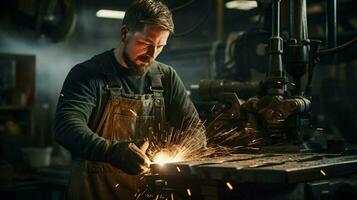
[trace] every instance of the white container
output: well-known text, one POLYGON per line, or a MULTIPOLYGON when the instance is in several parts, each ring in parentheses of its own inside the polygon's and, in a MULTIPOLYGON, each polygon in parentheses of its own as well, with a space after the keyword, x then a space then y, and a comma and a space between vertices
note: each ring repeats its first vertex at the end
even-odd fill
POLYGON ((47 147, 41 148, 31 147, 29 148, 25 148, 21 149, 25 163, 26 163, 32 167, 36 168, 41 167, 46 167, 50 165, 52 149, 52 147, 47 147))

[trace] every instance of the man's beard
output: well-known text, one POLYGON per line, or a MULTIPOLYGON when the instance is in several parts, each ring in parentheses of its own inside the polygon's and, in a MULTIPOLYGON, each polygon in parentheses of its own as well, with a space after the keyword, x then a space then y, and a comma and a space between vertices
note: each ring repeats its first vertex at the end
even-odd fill
MULTIPOLYGON (((124 48, 123 54, 123 58, 128 67, 128 74, 132 76, 143 76, 148 70, 150 63, 147 64, 143 66, 138 65, 133 61, 131 60, 125 50, 124 48)), ((145 56, 140 56, 137 58, 141 61, 145 62, 148 58, 145 56)))

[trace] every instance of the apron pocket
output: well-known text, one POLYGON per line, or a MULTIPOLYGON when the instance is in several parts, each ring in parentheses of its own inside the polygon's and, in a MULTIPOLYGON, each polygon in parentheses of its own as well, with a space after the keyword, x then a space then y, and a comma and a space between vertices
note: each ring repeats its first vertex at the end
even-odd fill
POLYGON ((110 137, 114 140, 135 140, 142 139, 149 136, 150 135, 149 131, 149 127, 153 127, 154 117, 152 116, 130 116, 118 114, 114 114, 113 121, 112 137, 110 137))

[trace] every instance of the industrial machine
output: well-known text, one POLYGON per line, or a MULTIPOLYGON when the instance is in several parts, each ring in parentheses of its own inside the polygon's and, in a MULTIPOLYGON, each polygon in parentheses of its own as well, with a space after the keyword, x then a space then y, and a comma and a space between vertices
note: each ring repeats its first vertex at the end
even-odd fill
MULTIPOLYGON (((272 22, 271 36, 269 42, 269 67, 264 80, 260 82, 245 82, 217 80, 203 80, 198 85, 191 88, 199 92, 202 99, 215 100, 216 104, 212 107, 210 115, 211 122, 206 131, 211 139, 216 133, 234 129, 230 135, 226 133, 226 138, 217 137, 212 142, 233 147, 235 152, 222 156, 173 163, 151 164, 151 174, 144 176, 147 183, 145 195, 154 199, 315 199, 357 199, 357 170, 357 158, 352 151, 347 152, 337 141, 331 140, 327 149, 318 145, 314 146, 305 145, 303 137, 307 134, 314 135, 318 130, 311 130, 310 123, 311 104, 313 100, 310 96, 313 70, 318 61, 320 56, 331 55, 347 48, 356 43, 356 38, 338 47, 320 50, 320 41, 309 39, 307 33, 306 0, 289 0, 289 7, 290 18, 288 40, 283 40, 280 34, 280 0, 271 0, 272 22), (283 54, 286 62, 283 66, 283 54)), ((330 19, 328 24, 330 42, 335 43, 336 33, 336 1, 327 1, 330 19)))

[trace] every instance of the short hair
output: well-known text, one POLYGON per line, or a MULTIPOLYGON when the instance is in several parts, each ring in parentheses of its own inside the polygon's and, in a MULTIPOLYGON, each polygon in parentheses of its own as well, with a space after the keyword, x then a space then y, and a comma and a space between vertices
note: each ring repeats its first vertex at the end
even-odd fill
POLYGON ((129 6, 125 13, 124 20, 123 18, 122 25, 126 25, 130 31, 134 31, 143 30, 145 24, 150 24, 169 31, 170 33, 174 33, 174 26, 171 12, 167 6, 160 0, 137 0, 129 6))

